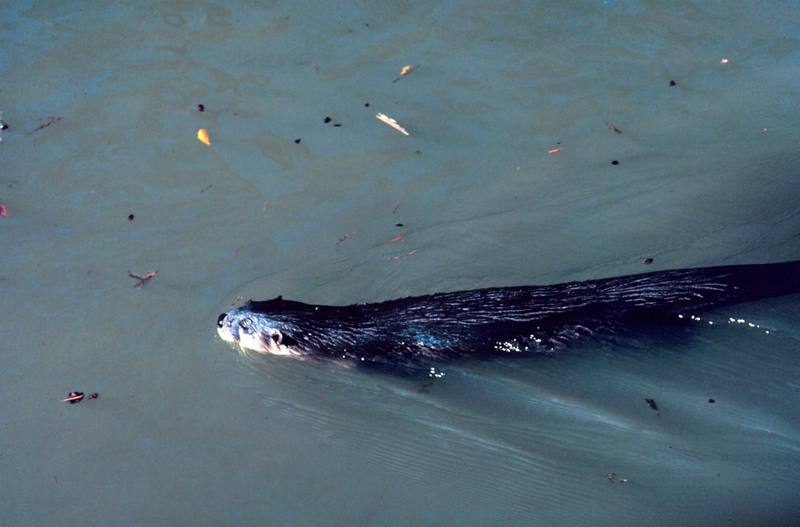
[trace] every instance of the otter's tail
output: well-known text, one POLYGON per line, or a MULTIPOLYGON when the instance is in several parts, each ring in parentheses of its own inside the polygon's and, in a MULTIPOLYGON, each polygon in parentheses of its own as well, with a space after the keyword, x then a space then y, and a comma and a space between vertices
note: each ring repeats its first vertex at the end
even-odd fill
POLYGON ((665 271, 605 280, 605 294, 610 301, 638 308, 667 308, 672 311, 680 309, 701 309, 796 293, 800 293, 800 260, 781 263, 727 266, 665 271))

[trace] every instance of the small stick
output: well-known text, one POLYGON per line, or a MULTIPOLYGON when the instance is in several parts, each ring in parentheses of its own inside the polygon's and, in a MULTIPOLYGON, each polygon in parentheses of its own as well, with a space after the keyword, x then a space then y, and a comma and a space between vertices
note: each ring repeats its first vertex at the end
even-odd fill
POLYGON ((40 120, 40 125, 29 133, 29 135, 33 133, 48 127, 57 123, 61 121, 63 117, 48 117, 48 118, 40 120))
POLYGON ((129 269, 128 276, 135 279, 140 281, 131 287, 138 288, 143 287, 146 283, 152 279, 157 275, 158 271, 150 271, 142 275, 137 273, 133 273, 129 269))
POLYGON ((347 233, 338 239, 336 246, 337 250, 341 244, 350 238, 358 234, 358 230, 357 229, 347 233))
MULTIPOLYGON (((69 392, 68 397, 62 400, 62 402, 67 402, 71 404, 76 404, 80 402, 84 399, 84 393, 77 391, 69 392)), ((91 393, 89 396, 90 399, 97 399, 100 395, 97 393, 91 393)))

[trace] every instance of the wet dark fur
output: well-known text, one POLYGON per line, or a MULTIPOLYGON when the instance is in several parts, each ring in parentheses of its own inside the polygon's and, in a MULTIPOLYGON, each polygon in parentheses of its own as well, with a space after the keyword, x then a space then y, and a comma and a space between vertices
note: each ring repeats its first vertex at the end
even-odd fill
POLYGON ((419 296, 377 303, 345 306, 316 306, 279 298, 260 302, 251 301, 238 310, 280 325, 285 341, 312 357, 345 360, 386 369, 397 369, 426 367, 461 357, 524 354, 556 349, 579 336, 628 329, 640 322, 665 322, 677 320, 677 314, 696 314, 703 309, 800 291, 800 260, 778 264, 746 265, 663 271, 623 277, 545 286, 492 288, 419 296))

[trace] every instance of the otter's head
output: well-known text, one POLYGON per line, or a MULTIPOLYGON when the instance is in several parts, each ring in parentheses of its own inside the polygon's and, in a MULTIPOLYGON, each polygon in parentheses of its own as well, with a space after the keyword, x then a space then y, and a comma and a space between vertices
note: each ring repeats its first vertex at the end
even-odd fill
POLYGON ((219 315, 217 322, 217 332, 222 339, 237 346, 242 350, 268 354, 291 356, 302 356, 308 352, 301 346, 302 340, 308 340, 308 335, 300 328, 306 318, 315 307, 302 303, 283 300, 281 296, 271 300, 260 302, 250 301, 241 307, 219 315))

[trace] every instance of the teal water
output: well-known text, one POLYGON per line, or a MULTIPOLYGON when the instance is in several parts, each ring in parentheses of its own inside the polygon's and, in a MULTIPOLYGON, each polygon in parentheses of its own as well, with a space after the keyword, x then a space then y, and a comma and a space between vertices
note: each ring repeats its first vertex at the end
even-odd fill
POLYGON ((368 302, 414 294, 492 286, 541 284, 683 267, 800 259, 797 197, 800 17, 797 2, 623 1, 472 3, 185 2, 13 2, 0 5, 0 112, 10 128, 0 134, 0 199, 9 213, 0 220, 0 290, 6 310, 0 322, 0 476, 0 525, 678 525, 796 525, 800 453, 799 297, 777 298, 701 314, 718 325, 693 324, 609 343, 585 342, 556 357, 452 366, 433 384, 292 362, 278 357, 241 356, 215 337, 216 316, 243 298, 285 297, 316 303, 368 302), (101 394, 72 407, 59 402, 71 389, 101 394), (407 138, 375 119, 379 111, 394 118, 412 133, 407 138), (135 289, 127 271, 159 273, 145 288, 135 289), (195 138, 201 126, 211 133, 210 148, 195 138), (405 64, 419 67, 393 84, 405 64), (49 116, 63 119, 34 132, 49 116), (759 325, 727 324, 729 316, 759 325))

